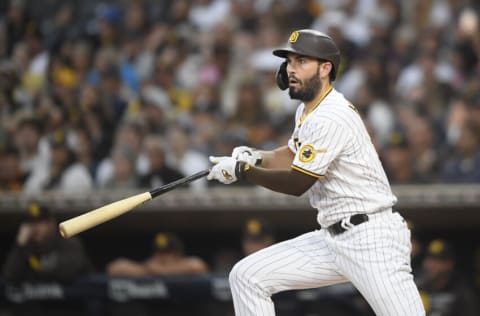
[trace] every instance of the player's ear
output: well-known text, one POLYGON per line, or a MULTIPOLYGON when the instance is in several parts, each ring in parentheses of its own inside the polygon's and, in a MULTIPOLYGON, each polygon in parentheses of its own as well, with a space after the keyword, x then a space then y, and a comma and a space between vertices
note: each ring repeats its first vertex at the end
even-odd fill
POLYGON ((286 61, 284 61, 280 66, 276 74, 276 81, 278 86, 281 90, 285 90, 289 87, 288 80, 287 66, 288 62, 286 61))
POLYGON ((331 62, 329 61, 321 61, 319 67, 320 69, 319 73, 321 78, 326 77, 332 78, 333 71, 333 66, 331 62))

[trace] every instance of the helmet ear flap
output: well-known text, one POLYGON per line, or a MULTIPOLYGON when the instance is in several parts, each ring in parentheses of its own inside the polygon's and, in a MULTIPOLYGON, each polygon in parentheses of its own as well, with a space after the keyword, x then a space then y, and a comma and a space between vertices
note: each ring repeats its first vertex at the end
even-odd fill
POLYGON ((280 66, 276 74, 276 81, 278 86, 281 90, 285 90, 290 87, 289 86, 287 68, 287 60, 280 65, 280 66))

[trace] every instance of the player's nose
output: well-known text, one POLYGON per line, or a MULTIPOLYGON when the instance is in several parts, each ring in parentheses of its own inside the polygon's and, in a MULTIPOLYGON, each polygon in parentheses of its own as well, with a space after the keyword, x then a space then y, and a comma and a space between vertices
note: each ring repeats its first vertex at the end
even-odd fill
POLYGON ((297 73, 294 66, 287 65, 287 70, 286 68, 288 79, 289 77, 289 80, 293 78, 298 80, 297 73))
POLYGON ((293 65, 291 64, 293 63, 288 63, 287 66, 286 70, 287 72, 288 77, 290 77, 294 75, 296 73, 293 65))

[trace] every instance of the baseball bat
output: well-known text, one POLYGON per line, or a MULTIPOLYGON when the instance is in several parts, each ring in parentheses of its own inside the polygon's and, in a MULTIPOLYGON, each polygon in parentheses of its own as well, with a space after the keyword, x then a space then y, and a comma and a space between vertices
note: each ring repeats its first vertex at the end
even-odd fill
POLYGON ((209 168, 157 188, 117 201, 62 222, 59 225, 59 230, 62 237, 68 238, 119 216, 133 209, 137 206, 158 196, 185 184, 201 178, 209 174, 209 168))

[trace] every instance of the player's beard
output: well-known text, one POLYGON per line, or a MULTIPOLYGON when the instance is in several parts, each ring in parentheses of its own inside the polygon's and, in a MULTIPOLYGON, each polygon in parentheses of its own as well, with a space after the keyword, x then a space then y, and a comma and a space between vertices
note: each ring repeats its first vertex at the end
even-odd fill
POLYGON ((317 94, 321 89, 322 85, 319 76, 319 67, 317 67, 317 73, 310 78, 303 81, 299 81, 299 87, 297 88, 289 87, 289 95, 291 99, 295 99, 299 100, 303 102, 308 102, 314 100, 317 94))

